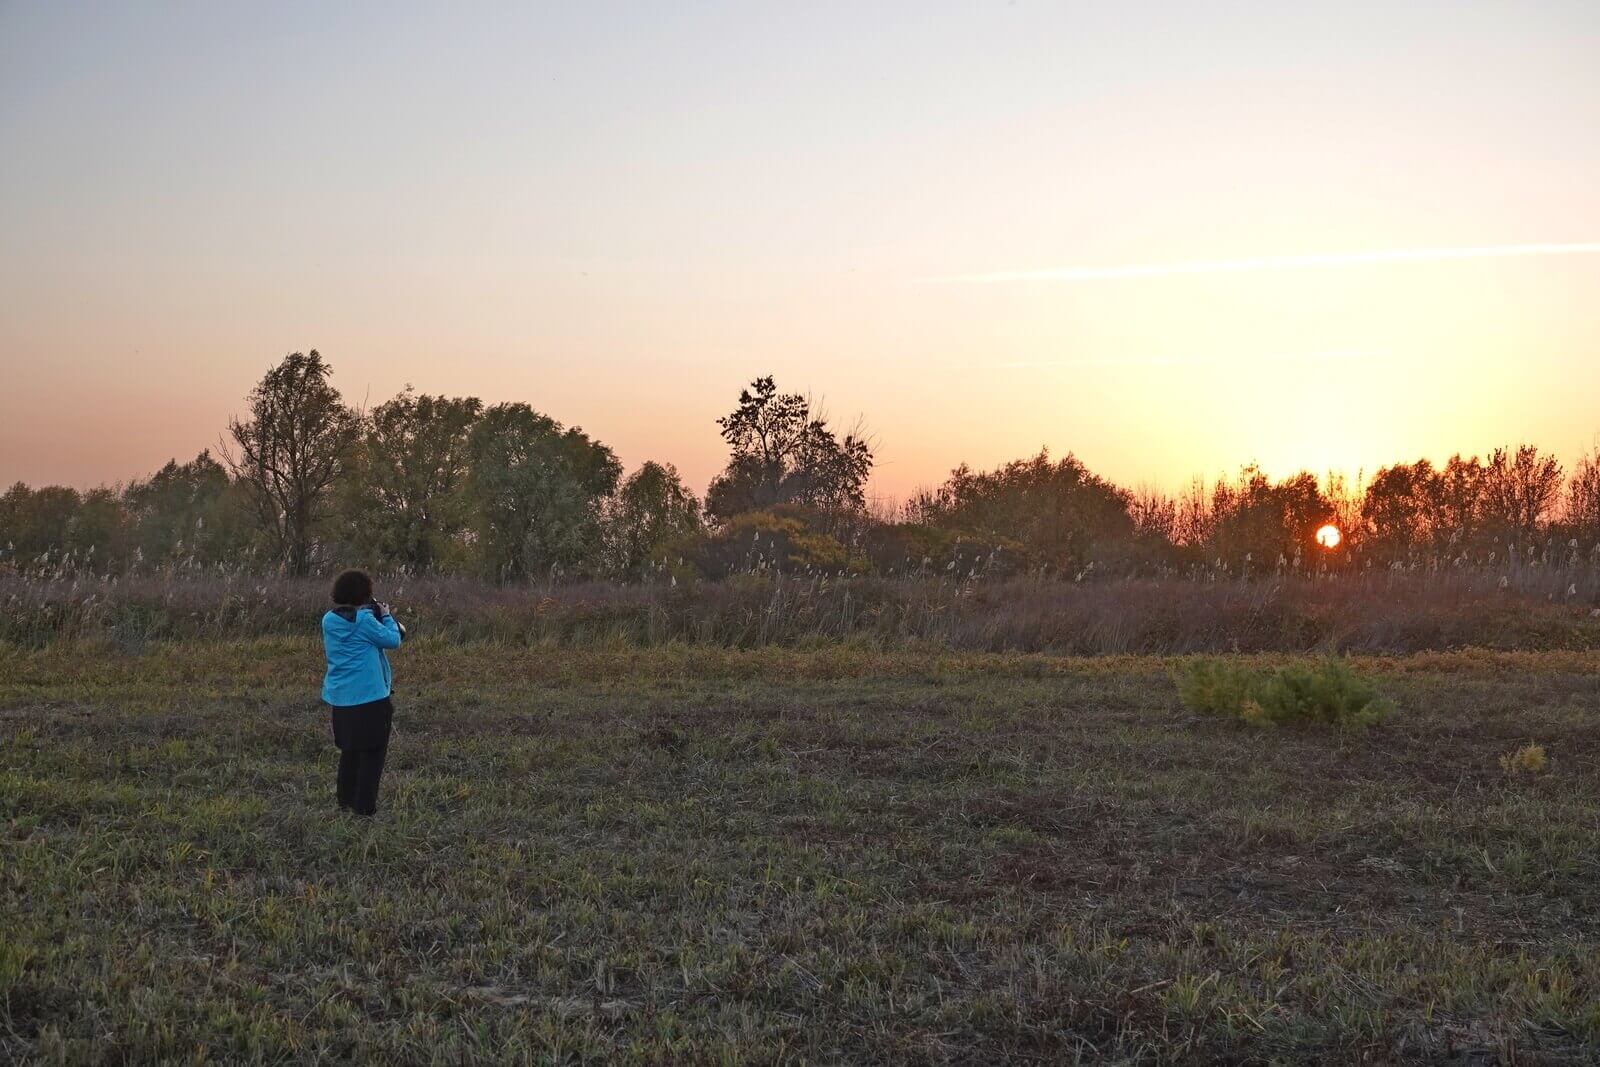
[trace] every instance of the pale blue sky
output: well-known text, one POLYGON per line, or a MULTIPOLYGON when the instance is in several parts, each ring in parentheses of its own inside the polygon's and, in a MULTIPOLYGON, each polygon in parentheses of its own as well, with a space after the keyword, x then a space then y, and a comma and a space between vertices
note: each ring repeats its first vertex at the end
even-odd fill
POLYGON ((350 398, 380 401, 400 387, 529 402, 615 446, 625 461, 674 460, 700 489, 722 458, 713 420, 757 372, 821 396, 840 418, 863 414, 882 439, 880 489, 898 496, 964 460, 985 466, 1049 445, 1122 480, 1169 483, 1257 458, 1276 470, 1355 466, 1529 438, 1571 459, 1600 427, 1600 256, 1535 257, 1089 283, 927 284, 929 276, 1395 249, 1600 240, 1600 4, 1046 4, 1016 4, 99 5, 0 3, 0 480, 94 482, 130 477, 209 445, 263 368, 290 349, 320 347, 350 398))

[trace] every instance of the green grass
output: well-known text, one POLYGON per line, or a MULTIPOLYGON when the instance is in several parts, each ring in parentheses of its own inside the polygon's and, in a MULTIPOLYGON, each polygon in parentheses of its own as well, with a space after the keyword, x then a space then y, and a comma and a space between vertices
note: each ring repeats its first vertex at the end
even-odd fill
POLYGON ((1089 659, 841 648, 550 650, 418 642, 398 656, 397 727, 378 820, 370 826, 332 812, 333 747, 315 692, 321 653, 309 640, 151 644, 134 656, 107 645, 0 651, 0 1060, 93 1062, 375 1060, 414 1062, 1126 1061, 1153 1062, 1507 1059, 1590 1062, 1600 1033, 1600 653, 1439 654, 1362 662, 1400 712, 1366 731, 1258 730, 1184 710, 1164 658, 1089 659), (1507 774, 1499 758, 1531 742, 1549 754, 1543 774, 1507 774))

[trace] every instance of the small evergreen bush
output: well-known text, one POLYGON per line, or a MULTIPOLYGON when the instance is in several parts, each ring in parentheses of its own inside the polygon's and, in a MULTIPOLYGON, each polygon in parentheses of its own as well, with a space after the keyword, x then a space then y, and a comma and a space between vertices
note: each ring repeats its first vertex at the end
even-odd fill
POLYGON ((1385 718, 1394 708, 1372 683, 1342 660, 1330 658, 1308 663, 1296 663, 1277 669, 1255 668, 1223 659, 1201 658, 1186 665, 1178 672, 1177 683, 1182 700, 1191 710, 1233 718, 1257 725, 1310 722, 1346 729, 1362 729, 1385 718))

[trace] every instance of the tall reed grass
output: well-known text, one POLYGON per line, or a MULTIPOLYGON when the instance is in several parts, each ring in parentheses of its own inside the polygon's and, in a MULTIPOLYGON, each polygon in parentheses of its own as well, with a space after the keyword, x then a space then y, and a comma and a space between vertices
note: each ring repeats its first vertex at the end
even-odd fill
MULTIPOLYGON (((733 647, 848 642, 881 647, 933 645, 965 650, 1097 654, 1256 651, 1392 653, 1461 648, 1600 648, 1600 571, 1585 566, 1487 570, 1393 571, 1192 581, 1178 577, 1069 582, 1032 576, 1001 578, 740 575, 723 582, 502 586, 455 578, 398 577, 381 582, 381 591, 418 637, 561 647, 687 643, 733 647)), ((97 640, 131 653, 156 640, 313 634, 327 605, 326 581, 190 570, 130 576, 0 574, 0 641, 30 648, 65 640, 97 640)))

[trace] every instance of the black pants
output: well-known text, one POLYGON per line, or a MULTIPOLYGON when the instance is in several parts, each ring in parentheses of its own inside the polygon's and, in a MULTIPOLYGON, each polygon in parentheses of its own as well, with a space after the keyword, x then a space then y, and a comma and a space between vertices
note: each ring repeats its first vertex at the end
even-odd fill
POLYGON ((389 698, 360 705, 331 707, 334 740, 340 751, 337 781, 337 797, 340 808, 351 810, 359 815, 370 816, 376 812, 378 790, 391 731, 393 707, 389 698))

